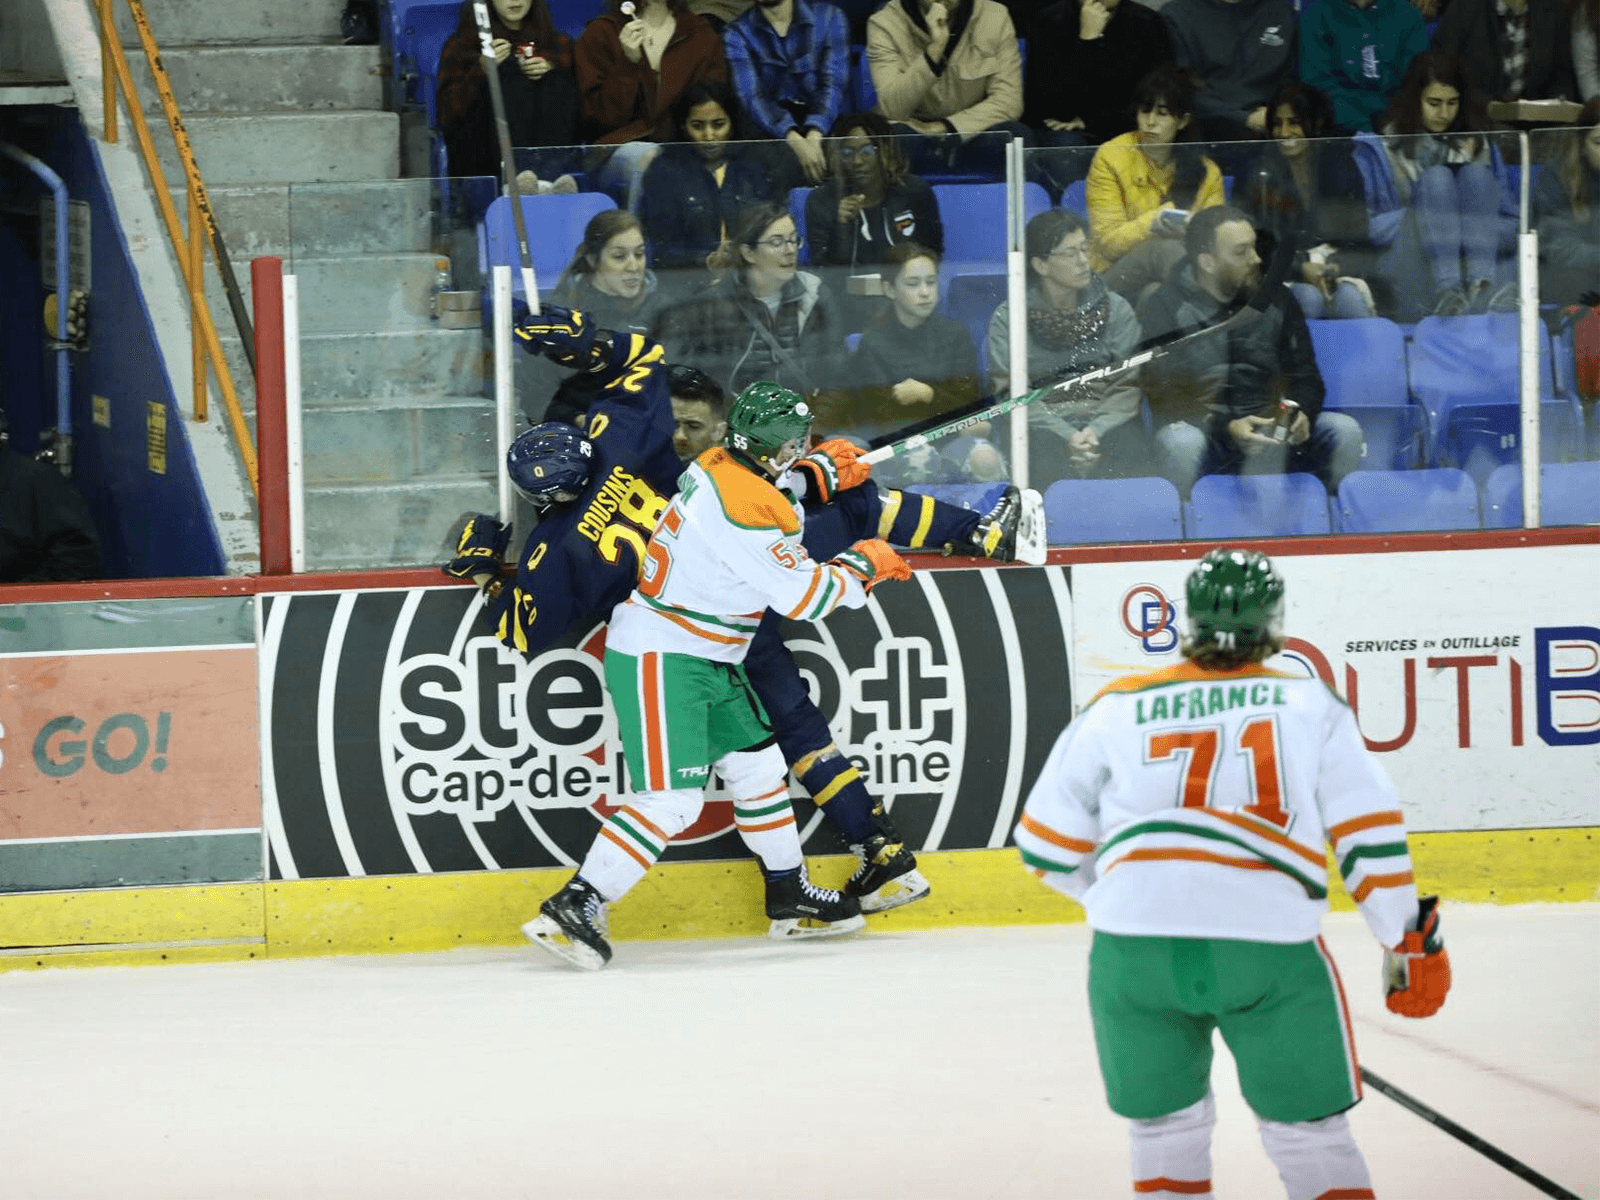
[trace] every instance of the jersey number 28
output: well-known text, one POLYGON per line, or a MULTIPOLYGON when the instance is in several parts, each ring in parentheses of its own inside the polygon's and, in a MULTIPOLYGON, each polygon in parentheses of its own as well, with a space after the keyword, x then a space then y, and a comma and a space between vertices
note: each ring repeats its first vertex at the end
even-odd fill
MULTIPOLYGON (((1147 763, 1178 758, 1186 763, 1179 799, 1181 807, 1222 807, 1213 803, 1218 751, 1224 731, 1219 725, 1147 734, 1144 749, 1147 763)), ((1253 798, 1242 810, 1282 828, 1288 828, 1290 817, 1282 805, 1283 785, 1278 748, 1277 722, 1265 715, 1246 722, 1239 731, 1234 748, 1236 753, 1246 756, 1253 798)))

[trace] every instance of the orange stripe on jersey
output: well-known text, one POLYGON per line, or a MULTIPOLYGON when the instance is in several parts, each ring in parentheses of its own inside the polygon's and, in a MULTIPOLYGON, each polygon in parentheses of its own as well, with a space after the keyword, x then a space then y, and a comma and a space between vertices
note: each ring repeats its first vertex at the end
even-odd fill
POLYGON ((814 569, 811 583, 801 601, 794 608, 784 615, 792 620, 799 619, 801 613, 806 609, 817 590, 827 569, 818 563, 814 569))
POLYGON ((663 845, 671 841, 672 835, 667 834, 645 817, 636 809, 629 806, 621 810, 634 822, 642 826, 659 839, 663 845))
POLYGON ((1255 820, 1230 812, 1209 808, 1204 810, 1210 816, 1248 831, 1281 847, 1292 851, 1311 864, 1320 868, 1326 864, 1324 853, 1314 851, 1267 827, 1259 820, 1255 820))
POLYGON ((1414 883, 1414 875, 1409 871, 1394 874, 1368 877, 1351 893, 1351 899, 1359 904, 1374 890, 1378 888, 1407 886, 1414 883))
POLYGON ((1375 1200, 1375 1192, 1368 1188, 1333 1188, 1318 1195, 1314 1200, 1375 1200))
POLYGON ((1078 853, 1091 853, 1095 848, 1095 843, 1056 832, 1038 821, 1025 811, 1018 822, 1020 826, 1041 839, 1053 845, 1078 853))
POLYGON ((1335 843, 1349 835, 1367 829, 1386 825, 1403 824, 1403 816, 1398 810, 1368 814, 1333 826, 1327 832, 1328 840, 1335 843))
POLYGON ((661 608, 656 608, 652 611, 685 629, 709 641, 721 644, 734 645, 744 645, 751 639, 747 637, 729 636, 710 633, 686 619, 678 616, 661 608))
POLYGON ((1210 1179, 1197 1181, 1185 1180, 1176 1180, 1163 1176, 1150 1179, 1134 1181, 1133 1187, 1134 1193, 1145 1194, 1165 1191, 1183 1195, 1203 1195, 1213 1190, 1210 1179))
POLYGON ((617 834, 607 825, 602 825, 600 831, 601 835, 624 851, 642 867, 648 871, 653 865, 652 861, 642 854, 624 838, 617 834))
POLYGON ((1185 661, 1173 666, 1155 671, 1126 676, 1112 681, 1104 686, 1095 698, 1109 694, 1136 691, 1163 684, 1194 681, 1214 682, 1240 678, 1265 677, 1290 679, 1303 677, 1251 663, 1233 671, 1223 671, 1204 668, 1190 661, 1185 661))
POLYGON ((660 670, 660 654, 648 653, 641 656, 641 716, 644 723, 646 766, 649 790, 665 790, 668 786, 666 731, 662 717, 662 705, 660 670))
POLYGON ((1178 848, 1145 848, 1134 850, 1119 857, 1107 867, 1107 871, 1126 862, 1137 861, 1189 861, 1204 862, 1251 870, 1280 870, 1275 865, 1255 858, 1237 858, 1194 849, 1178 848))
POLYGON ((739 831, 746 834, 773 830, 794 825, 795 821, 792 814, 767 823, 753 825, 737 821, 739 831))
POLYGON ((799 518, 791 504, 771 482, 739 464, 725 448, 718 447, 705 452, 696 461, 710 477, 725 515, 736 524, 749 528, 778 529, 785 533, 798 533, 801 528, 799 518))

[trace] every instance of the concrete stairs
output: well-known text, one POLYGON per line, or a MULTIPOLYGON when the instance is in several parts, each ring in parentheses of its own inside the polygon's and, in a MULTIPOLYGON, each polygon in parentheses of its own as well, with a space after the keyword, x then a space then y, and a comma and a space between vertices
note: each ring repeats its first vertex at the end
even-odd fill
MULTIPOLYGON (((443 328, 428 315, 439 250, 461 257, 471 230, 450 228, 438 217, 432 181, 401 178, 399 114, 385 110, 381 49, 340 45, 337 2, 254 0, 245 8, 208 0, 145 0, 145 8, 245 299, 251 307, 250 261, 260 255, 278 255, 299 285, 308 569, 345 569, 427 564, 446 558, 449 527, 468 509, 493 510, 496 492, 490 364, 481 330, 443 328)), ((119 7, 119 23, 176 207, 184 214, 183 173, 129 15, 119 7)), ((208 254, 207 298, 247 416, 254 420, 253 384, 230 307, 208 254)))

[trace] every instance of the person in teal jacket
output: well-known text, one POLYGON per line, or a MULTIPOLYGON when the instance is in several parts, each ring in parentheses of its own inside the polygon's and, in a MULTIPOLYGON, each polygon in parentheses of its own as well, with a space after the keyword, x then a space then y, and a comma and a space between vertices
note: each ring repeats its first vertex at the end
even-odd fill
POLYGON ((1334 131, 1347 134, 1372 130, 1374 120, 1393 96, 1412 60, 1430 45, 1423 17, 1410 0, 1327 0, 1308 6, 1300 16, 1299 73, 1301 81, 1321 90, 1332 102, 1334 131))

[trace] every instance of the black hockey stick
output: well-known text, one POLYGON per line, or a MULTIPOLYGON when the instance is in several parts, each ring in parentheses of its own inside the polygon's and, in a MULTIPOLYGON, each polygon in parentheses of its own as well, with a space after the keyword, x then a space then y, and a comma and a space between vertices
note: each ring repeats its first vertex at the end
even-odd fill
POLYGON ((1134 353, 1121 360, 1039 387, 1022 395, 997 401, 985 397, 953 413, 946 413, 890 436, 896 440, 874 439, 878 444, 860 459, 872 465, 929 445, 933 440, 957 433, 1055 394, 1098 380, 1140 367, 1181 344, 1257 320, 1278 297, 1296 255, 1289 238, 1280 238, 1260 283, 1247 302, 1216 323, 1182 327, 1141 343, 1134 353))
POLYGON ((1578 1195, 1560 1186, 1535 1170, 1446 1117, 1419 1100, 1363 1067, 1360 1071, 1361 1078, 1368 1085, 1526 1182, 1545 1195, 1563 1200, 1583 1200, 1578 1195))
POLYGON ((480 49, 495 121, 507 195, 511 204, 515 234, 518 244, 526 302, 532 314, 538 314, 541 310, 519 189, 516 180, 516 170, 505 107, 493 47, 493 37, 486 0, 475 0, 473 8, 480 39, 480 49))

